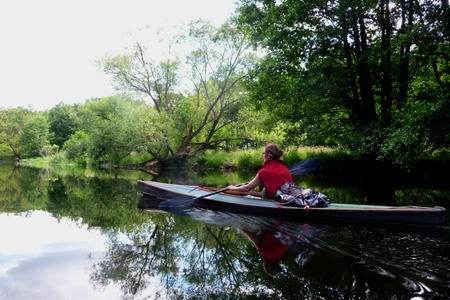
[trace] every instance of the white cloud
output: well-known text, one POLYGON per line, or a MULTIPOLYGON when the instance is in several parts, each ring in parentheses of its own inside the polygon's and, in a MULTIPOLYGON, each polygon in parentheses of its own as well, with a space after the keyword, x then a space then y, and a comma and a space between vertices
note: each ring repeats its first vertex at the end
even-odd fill
POLYGON ((4 228, 14 228, 14 230, 0 230, 0 240, 5 241, 0 248, 0 255, 23 255, 32 256, 49 250, 48 245, 52 245, 52 248, 59 252, 57 248, 58 244, 73 243, 89 243, 96 244, 96 250, 103 250, 104 239, 99 239, 100 234, 99 230, 88 230, 87 225, 78 224, 73 221, 66 218, 58 219, 51 217, 49 213, 41 211, 36 211, 28 213, 23 213, 18 215, 0 214, 0 222, 4 228))
POLYGON ((234 10, 234 0, 162 0, 79 0, 75 1, 47 0, 24 0, 22 1, 3 1, 0 5, 0 39, 2 43, 0 50, 0 107, 31 106, 35 109, 42 110, 50 108, 61 102, 72 104, 81 103, 88 98, 107 96, 113 93, 108 77, 97 70, 94 61, 107 53, 118 53, 131 43, 131 35, 148 25, 159 26, 164 23, 170 24, 189 21, 198 18, 209 19, 218 25, 224 22, 234 10))
POLYGON ((118 294, 117 287, 109 286, 100 291, 96 291, 89 281, 89 271, 92 266, 92 259, 101 260, 105 254, 107 237, 102 236, 99 229, 90 229, 86 226, 73 221, 67 218, 56 219, 46 212, 39 211, 17 215, 1 213, 0 222, 3 228, 0 232, 0 238, 2 242, 0 248, 0 299, 116 299, 118 294))

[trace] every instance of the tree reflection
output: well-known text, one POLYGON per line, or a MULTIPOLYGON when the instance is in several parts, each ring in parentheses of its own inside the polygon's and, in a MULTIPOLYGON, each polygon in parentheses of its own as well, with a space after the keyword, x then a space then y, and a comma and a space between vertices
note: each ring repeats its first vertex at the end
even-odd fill
POLYGON ((94 285, 99 286, 106 287, 112 282, 121 282, 121 289, 125 295, 134 295, 144 288, 148 285, 148 276, 155 276, 155 271, 158 267, 158 263, 162 261, 158 257, 157 248, 153 247, 156 243, 155 239, 159 236, 158 233, 159 229, 156 225, 153 231, 146 242, 140 244, 138 240, 135 244, 131 244, 125 243, 118 238, 111 239, 109 243, 109 250, 106 255, 104 260, 94 263, 92 269, 90 276, 90 280, 94 285))
MULTIPOLYGON (((66 218, 99 230, 108 240, 107 250, 101 260, 93 256, 90 283, 100 289, 118 285, 123 299, 150 298, 193 298, 236 299, 258 298, 311 299, 347 299, 433 297, 449 298, 449 288, 441 283, 449 282, 448 268, 450 269, 448 231, 427 231, 418 235, 410 229, 389 228, 385 226, 346 224, 283 222, 277 220, 207 211, 191 210, 183 216, 161 212, 143 213, 136 209, 136 202, 141 195, 136 185, 136 176, 125 176, 118 173, 95 170, 68 168, 52 172, 42 172, 38 169, 9 166, 0 167, 0 211, 8 213, 43 210, 58 218, 66 218), (257 234, 272 228, 292 236, 293 240, 285 254, 276 277, 269 276, 263 269, 263 260, 254 244, 244 235, 246 231, 257 234), (425 285, 430 291, 423 292, 425 285)), ((439 204, 448 202, 448 191, 412 188, 395 191, 396 204, 439 204)), ((366 202, 368 196, 357 189, 335 190, 339 193, 332 199, 366 202)))
POLYGON ((233 299, 261 296, 269 297, 275 292, 266 286, 274 274, 267 275, 261 265, 267 258, 262 259, 254 247, 254 237, 271 237, 270 242, 283 236, 286 242, 280 254, 280 259, 275 262, 278 266, 284 256, 284 252, 293 244, 299 231, 298 227, 294 228, 297 232, 282 230, 275 224, 265 222, 259 223, 252 219, 225 214, 217 214, 213 212, 196 212, 188 218, 181 216, 159 212, 155 212, 151 215, 165 215, 164 219, 158 217, 158 225, 154 225, 150 235, 146 235, 140 230, 140 235, 126 241, 118 238, 112 239, 104 259, 93 264, 91 279, 92 285, 105 287, 111 284, 119 285, 123 293, 123 298, 131 298, 141 295, 146 297, 184 298, 196 297, 200 298, 233 299))

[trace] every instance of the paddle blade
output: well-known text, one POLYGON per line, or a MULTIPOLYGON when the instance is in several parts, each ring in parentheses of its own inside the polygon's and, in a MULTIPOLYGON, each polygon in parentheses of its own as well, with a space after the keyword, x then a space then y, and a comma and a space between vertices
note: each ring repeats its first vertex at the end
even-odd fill
POLYGON ((170 199, 169 199, 160 203, 159 206, 160 209, 182 209, 189 208, 198 198, 186 196, 180 196, 182 197, 178 197, 170 199))
POLYGON ((300 162, 295 164, 289 168, 289 172, 290 171, 292 175, 296 175, 297 176, 311 173, 318 169, 320 165, 320 160, 317 158, 312 158, 300 162))

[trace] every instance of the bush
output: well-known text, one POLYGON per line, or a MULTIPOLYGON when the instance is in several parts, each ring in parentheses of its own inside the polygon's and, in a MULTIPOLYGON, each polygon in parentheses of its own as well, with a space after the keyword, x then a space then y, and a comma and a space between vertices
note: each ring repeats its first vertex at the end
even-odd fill
POLYGON ((54 155, 51 161, 52 164, 67 164, 68 162, 67 156, 65 151, 60 151, 54 155))
POLYGON ((152 157, 150 154, 146 153, 136 153, 134 152, 132 153, 120 161, 120 164, 138 164, 147 161, 148 161, 153 158, 152 157))
POLYGON ((225 152, 212 151, 208 151, 208 152, 203 153, 195 157, 195 163, 196 163, 205 168, 218 168, 218 169, 222 168, 225 163, 230 162, 232 161, 231 156, 232 158, 232 154, 225 152))

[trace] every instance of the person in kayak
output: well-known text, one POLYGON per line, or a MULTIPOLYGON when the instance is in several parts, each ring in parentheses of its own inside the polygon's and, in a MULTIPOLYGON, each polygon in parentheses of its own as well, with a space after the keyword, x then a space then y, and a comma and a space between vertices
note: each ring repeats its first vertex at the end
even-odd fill
POLYGON ((259 186, 264 188, 263 198, 273 198, 277 191, 284 183, 293 181, 293 178, 285 162, 280 159, 283 154, 283 150, 281 150, 277 144, 269 144, 264 148, 263 155, 264 160, 262 169, 258 171, 255 177, 248 183, 244 185, 236 186, 232 185, 228 186, 228 190, 248 192, 259 186))

